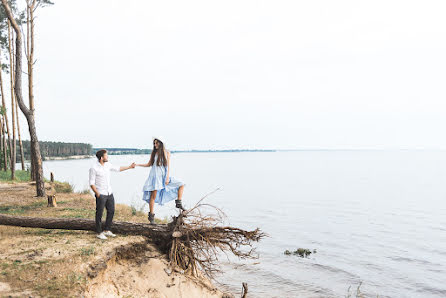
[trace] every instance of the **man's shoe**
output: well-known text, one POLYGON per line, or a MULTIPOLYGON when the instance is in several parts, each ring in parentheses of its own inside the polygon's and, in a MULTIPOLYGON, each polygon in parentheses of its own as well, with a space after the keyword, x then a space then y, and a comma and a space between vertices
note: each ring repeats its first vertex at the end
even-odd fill
POLYGON ((104 232, 97 234, 97 236, 96 237, 102 240, 106 240, 107 238, 104 233, 104 232))
POLYGON ((150 223, 151 224, 155 224, 155 215, 154 213, 150 213, 150 211, 148 215, 148 219, 150 223))
POLYGON ((106 236, 112 237, 116 237, 117 236, 110 231, 105 231, 103 234, 106 236))

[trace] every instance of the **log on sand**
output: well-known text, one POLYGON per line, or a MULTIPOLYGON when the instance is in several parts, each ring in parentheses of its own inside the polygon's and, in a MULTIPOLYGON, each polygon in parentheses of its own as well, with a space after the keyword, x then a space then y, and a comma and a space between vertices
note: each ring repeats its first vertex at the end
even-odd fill
MULTIPOLYGON (((95 220, 78 218, 45 218, 21 216, 13 216, 0 214, 0 225, 36 228, 53 229, 78 230, 95 231, 95 220)), ((140 235, 152 238, 159 238, 166 239, 172 236, 169 232, 167 225, 153 225, 141 223, 119 222, 113 222, 112 227, 113 232, 121 234, 134 235, 140 235)))
MULTIPOLYGON (((173 266, 177 266, 186 271, 190 271, 194 276, 200 269, 210 276, 219 271, 218 260, 219 252, 228 252, 240 258, 255 258, 253 244, 267 235, 258 229, 250 231, 223 225, 224 214, 216 207, 202 203, 203 197, 196 206, 174 217, 172 222, 168 224, 153 225, 142 223, 120 222, 113 222, 111 229, 114 233, 130 235, 139 235, 148 237, 162 252, 167 254, 173 266), (206 207, 217 212, 213 214, 206 214, 202 212, 206 207)), ((79 230, 95 231, 95 220, 76 218, 43 218, 20 216, 13 216, 0 214, 0 225, 50 229, 79 230)))

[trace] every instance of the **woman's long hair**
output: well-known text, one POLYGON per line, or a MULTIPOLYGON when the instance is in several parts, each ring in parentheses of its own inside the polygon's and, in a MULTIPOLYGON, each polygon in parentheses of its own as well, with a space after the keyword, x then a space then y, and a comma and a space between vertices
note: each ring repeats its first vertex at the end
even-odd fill
POLYGON ((154 163, 155 159, 155 155, 158 154, 157 165, 158 166, 162 166, 160 165, 167 166, 167 160, 165 154, 164 146, 162 142, 160 140, 156 139, 155 138, 154 142, 157 141, 159 145, 159 147, 160 148, 156 149, 154 144, 153 143, 153 148, 151 154, 151 156, 149 162, 149 166, 152 166, 154 163))

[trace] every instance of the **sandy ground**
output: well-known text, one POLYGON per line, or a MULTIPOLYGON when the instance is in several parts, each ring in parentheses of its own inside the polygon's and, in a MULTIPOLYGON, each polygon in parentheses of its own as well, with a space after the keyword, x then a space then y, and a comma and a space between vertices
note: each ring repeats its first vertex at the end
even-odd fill
MULTIPOLYGON (((118 236, 104 241, 97 239, 93 232, 81 231, 51 230, 0 226, 0 297, 59 297, 63 296, 106 297, 234 297, 218 290, 205 277, 195 278, 176 270, 171 269, 165 256, 160 253, 157 248, 141 236, 118 236)), ((94 200, 89 194, 57 194, 58 207, 52 208, 46 207, 46 198, 34 198, 34 188, 27 183, 13 184, 0 183, 0 213, 11 215, 51 217, 94 217, 94 200)), ((134 214, 129 206, 117 205, 115 219, 145 223, 147 217, 143 214, 134 214)))

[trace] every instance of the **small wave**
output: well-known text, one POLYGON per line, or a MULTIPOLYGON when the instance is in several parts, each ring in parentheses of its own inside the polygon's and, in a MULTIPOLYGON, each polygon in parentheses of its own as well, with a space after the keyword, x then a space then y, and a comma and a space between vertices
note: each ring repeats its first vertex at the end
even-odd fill
MULTIPOLYGON (((332 297, 336 297, 335 293, 331 290, 327 288, 323 288, 318 285, 308 283, 301 280, 297 281, 285 277, 271 271, 262 269, 255 266, 240 266, 234 270, 243 276, 244 276, 246 281, 251 285, 253 297, 295 297, 296 293, 298 293, 303 297, 325 297, 323 298, 332 297), (253 278, 250 281, 247 277, 253 278)), ((216 279, 220 280, 225 286, 225 277, 216 279)), ((233 272, 229 275, 233 278, 237 278, 233 272)))
POLYGON ((434 288, 430 286, 421 283, 417 283, 414 285, 416 288, 416 292, 420 293, 424 295, 428 294, 433 295, 437 295, 440 297, 446 297, 446 289, 442 289, 434 288))
POLYGON ((415 263, 420 265, 437 266, 442 266, 439 264, 433 263, 427 260, 421 259, 412 258, 406 257, 397 256, 395 257, 389 257, 389 259, 399 262, 415 263))
POLYGON ((334 273, 340 273, 346 275, 344 276, 348 276, 349 279, 359 279, 359 276, 356 275, 342 269, 326 265, 320 264, 312 264, 313 267, 315 267, 334 273))

